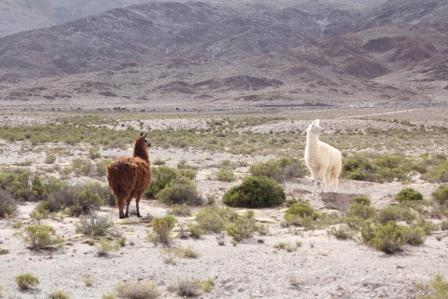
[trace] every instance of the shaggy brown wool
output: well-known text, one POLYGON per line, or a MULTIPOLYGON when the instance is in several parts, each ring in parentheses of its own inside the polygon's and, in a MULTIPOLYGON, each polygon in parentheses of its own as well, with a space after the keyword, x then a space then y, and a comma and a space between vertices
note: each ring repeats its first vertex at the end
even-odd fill
POLYGON ((119 209, 119 218, 129 218, 129 205, 134 197, 136 201, 137 216, 141 217, 139 209, 139 203, 142 195, 146 188, 148 188, 152 182, 152 177, 151 173, 149 157, 147 149, 150 145, 146 139, 146 135, 141 134, 141 136, 136 140, 134 148, 134 153, 133 157, 121 157, 114 160, 108 168, 108 175, 107 175, 110 188, 117 198, 117 205, 119 209), (123 209, 126 203, 126 211, 124 214, 123 209))

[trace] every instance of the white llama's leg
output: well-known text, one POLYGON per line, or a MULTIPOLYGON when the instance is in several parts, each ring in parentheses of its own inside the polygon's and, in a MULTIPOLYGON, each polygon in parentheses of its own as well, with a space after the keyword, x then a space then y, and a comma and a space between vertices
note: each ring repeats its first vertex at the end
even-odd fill
POLYGON ((334 191, 336 194, 338 190, 339 180, 337 175, 333 178, 334 191))

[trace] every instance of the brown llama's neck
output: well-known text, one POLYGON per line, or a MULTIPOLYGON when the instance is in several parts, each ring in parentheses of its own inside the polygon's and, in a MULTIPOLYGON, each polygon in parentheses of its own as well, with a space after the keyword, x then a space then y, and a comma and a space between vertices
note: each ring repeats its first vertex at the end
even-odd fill
POLYGON ((138 139, 135 144, 134 149, 133 157, 138 157, 144 160, 149 164, 149 155, 148 155, 146 143, 145 144, 144 140, 138 139))

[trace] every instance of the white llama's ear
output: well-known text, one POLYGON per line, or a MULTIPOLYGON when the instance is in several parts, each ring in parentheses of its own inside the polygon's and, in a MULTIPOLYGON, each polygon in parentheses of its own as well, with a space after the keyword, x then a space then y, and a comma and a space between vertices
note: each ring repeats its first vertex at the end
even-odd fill
POLYGON ((315 122, 316 125, 319 126, 320 126, 320 119, 316 119, 315 122))

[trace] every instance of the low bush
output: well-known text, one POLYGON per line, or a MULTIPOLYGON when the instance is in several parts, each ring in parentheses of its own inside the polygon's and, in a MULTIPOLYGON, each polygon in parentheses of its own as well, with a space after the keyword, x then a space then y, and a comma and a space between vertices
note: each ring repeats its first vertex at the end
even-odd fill
POLYGON ((152 228, 155 235, 151 236, 154 243, 156 244, 161 243, 165 245, 169 245, 171 242, 171 237, 170 235, 176 223, 176 219, 172 216, 170 215, 166 215, 168 216, 154 218, 151 223, 152 224, 152 228))
POLYGON ((228 222, 237 217, 236 213, 228 208, 211 206, 210 207, 206 207, 198 211, 195 216, 195 219, 200 229, 206 232, 219 233, 224 230, 228 222))
POLYGON ((108 188, 103 186, 98 183, 88 183, 84 185, 64 186, 52 194, 47 201, 46 206, 49 212, 65 211, 71 216, 89 215, 96 210, 107 201, 111 201, 112 196, 108 188))
POLYGON ((106 293, 102 295, 101 299, 116 299, 116 296, 112 293, 106 293))
POLYGON ((376 249, 384 252, 388 254, 392 254, 396 252, 401 250, 402 246, 407 243, 406 231, 406 227, 397 224, 393 222, 389 222, 385 224, 378 224, 374 225, 368 224, 362 229, 361 233, 363 241, 367 244, 376 249))
POLYGON ((61 246, 63 242, 62 238, 56 235, 56 232, 54 228, 48 225, 40 224, 33 225, 28 225, 24 230, 21 235, 22 239, 28 244, 29 248, 33 250, 52 249, 56 248, 61 246))
POLYGON ((47 164, 54 164, 56 160, 56 156, 55 155, 50 153, 46 153, 46 157, 44 162, 47 164))
POLYGON ((188 178, 188 179, 192 180, 196 177, 197 173, 197 170, 188 168, 184 168, 186 169, 180 169, 178 170, 179 176, 188 178))
POLYGON ((243 216, 238 215, 234 220, 226 225, 226 231, 228 235, 232 237, 235 242, 240 242, 246 239, 252 238, 255 232, 259 231, 259 228, 255 221, 253 212, 248 210, 243 216))
POLYGON ((153 181, 150 187, 144 193, 145 197, 150 198, 155 198, 159 192, 165 188, 168 184, 174 180, 179 177, 177 170, 166 166, 161 166, 152 169, 153 177, 153 181))
POLYGON ((448 230, 448 221, 446 220, 440 223, 440 229, 446 231, 448 230))
POLYGON ((192 210, 190 206, 183 204, 181 205, 175 205, 171 207, 170 208, 168 212, 170 214, 176 216, 184 217, 191 216, 192 214, 192 210))
POLYGON ((4 190, 0 190, 0 218, 5 218, 13 216, 16 213, 17 207, 16 203, 14 199, 11 194, 4 190))
POLYGON ((119 243, 120 242, 114 242, 104 237, 103 236, 96 244, 97 252, 97 256, 100 257, 105 257, 109 256, 112 251, 117 251, 121 247, 119 243))
POLYGON ((448 280, 447 280, 441 275, 437 275, 430 283, 422 286, 420 287, 425 291, 425 295, 421 297, 418 298, 420 299, 443 299, 448 298, 448 280))
POLYGON ((411 226, 413 227, 406 228, 404 231, 404 235, 407 244, 414 246, 422 245, 424 243, 426 236, 424 229, 418 226, 411 226))
POLYGON ((306 229, 310 229, 314 227, 315 221, 318 217, 318 213, 316 213, 312 207, 306 202, 299 202, 291 205, 287 210, 284 215, 285 223, 287 225, 292 225, 301 226, 306 229))
POLYGON ((353 237, 353 231, 346 225, 340 225, 335 227, 333 227, 328 230, 328 234, 334 236, 336 239, 341 240, 345 240, 352 239, 353 237))
POLYGON ((184 160, 180 160, 177 166, 179 175, 191 179, 189 180, 193 180, 196 176, 197 172, 197 168, 190 165, 184 160))
POLYGON ((176 284, 169 287, 169 290, 176 293, 179 296, 183 298, 200 296, 202 293, 202 289, 200 285, 197 281, 183 280, 179 280, 176 284))
POLYGON ((233 172, 230 168, 225 167, 221 167, 216 174, 216 179, 220 181, 229 182, 236 180, 233 172))
POLYGON ((161 191, 158 194, 159 199, 166 204, 178 204, 199 205, 203 205, 203 200, 199 194, 196 185, 190 179, 183 177, 176 179, 172 181, 161 191))
POLYGON ((448 206, 448 185, 440 185, 432 194, 432 198, 441 205, 444 206, 448 206))
POLYGON ((157 285, 150 281, 140 281, 138 282, 128 282, 119 284, 116 288, 116 290, 118 297, 126 299, 156 299, 160 297, 160 292, 158 289, 157 285))
POLYGON ((364 196, 358 196, 353 199, 352 203, 349 207, 348 212, 346 216, 360 218, 358 219, 365 220, 374 217, 376 212, 374 208, 371 205, 370 199, 368 197, 364 196))
POLYGON ((0 189, 5 191, 12 195, 15 200, 20 201, 28 201, 32 199, 31 188, 31 173, 27 171, 21 170, 13 170, 15 171, 0 173, 0 189))
POLYGON ((448 161, 444 160, 437 164, 430 167, 428 171, 422 176, 425 180, 435 183, 443 183, 448 182, 448 161))
POLYGON ((17 285, 20 290, 29 290, 34 288, 39 285, 39 280, 37 277, 30 273, 24 273, 15 277, 15 278, 17 285))
POLYGON ((68 172, 72 172, 73 173, 77 176, 90 176, 94 175, 94 165, 90 160, 80 159, 82 158, 77 158, 72 160, 70 168, 69 167, 68 172))
POLYGON ((405 203, 421 201, 423 200, 423 195, 419 192, 411 188, 406 188, 402 190, 397 194, 395 196, 395 200, 401 203, 405 203))
POLYGON ((101 159, 96 165, 96 172, 97 176, 102 177, 107 175, 107 169, 110 164, 111 164, 112 160, 108 159, 101 159))
POLYGON ((343 177, 355 180, 379 182, 389 182, 395 180, 405 181, 409 179, 409 176, 412 171, 417 171, 417 164, 409 158, 400 154, 391 155, 387 154, 381 155, 367 154, 364 153, 360 154, 355 154, 343 160, 343 177))
POLYGON ((109 217, 105 216, 100 216, 93 214, 93 215, 81 217, 76 227, 76 231, 90 237, 99 237, 106 236, 108 232, 113 226, 113 221, 109 217))
POLYGON ((52 299, 68 299, 70 298, 69 294, 64 291, 60 290, 56 290, 49 294, 49 298, 52 299))
POLYGON ((280 242, 275 244, 274 247, 276 249, 280 250, 284 250, 288 252, 295 252, 301 245, 301 243, 297 241, 298 242, 293 243, 289 242, 280 242))
POLYGON ((306 168, 302 162, 298 160, 294 159, 286 158, 282 158, 278 160, 270 160, 264 163, 255 163, 250 167, 249 172, 254 176, 263 176, 271 178, 279 182, 292 178, 296 177, 303 177, 306 172, 306 168))
POLYGON ((286 197, 282 187, 275 181, 267 177, 250 176, 245 178, 241 185, 229 189, 223 196, 223 203, 229 206, 236 207, 258 208, 267 207, 271 207, 280 205, 285 202, 286 197))
POLYGON ((385 224, 390 221, 405 221, 409 223, 416 218, 409 209, 401 206, 393 205, 392 206, 388 206, 382 209, 378 212, 378 221, 383 224, 385 224))

